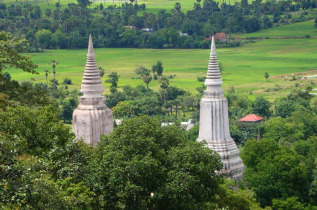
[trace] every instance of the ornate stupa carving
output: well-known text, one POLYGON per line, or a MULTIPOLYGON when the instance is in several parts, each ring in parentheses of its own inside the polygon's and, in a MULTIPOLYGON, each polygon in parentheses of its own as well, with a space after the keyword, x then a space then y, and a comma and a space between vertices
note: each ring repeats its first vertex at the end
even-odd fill
POLYGON ((91 36, 90 34, 88 49, 87 60, 81 87, 81 91, 83 94, 83 96, 79 98, 79 104, 77 108, 73 113, 73 123, 72 127, 77 139, 83 138, 84 142, 92 144, 97 144, 102 134, 108 134, 113 131, 113 116, 111 111, 105 104, 106 99, 102 94, 104 90, 101 79, 99 71, 95 59, 95 55, 91 36))
POLYGON ((238 180, 242 178, 242 174, 245 168, 244 164, 239 156, 239 150, 233 139, 231 138, 229 130, 228 109, 228 104, 227 100, 224 96, 224 92, 221 88, 222 83, 221 73, 219 67, 216 51, 214 37, 212 37, 211 52, 205 84, 207 88, 204 92, 204 96, 201 100, 200 105, 200 120, 199 135, 197 141, 206 141, 209 148, 217 152, 218 153, 223 164, 222 172, 233 179, 238 180))

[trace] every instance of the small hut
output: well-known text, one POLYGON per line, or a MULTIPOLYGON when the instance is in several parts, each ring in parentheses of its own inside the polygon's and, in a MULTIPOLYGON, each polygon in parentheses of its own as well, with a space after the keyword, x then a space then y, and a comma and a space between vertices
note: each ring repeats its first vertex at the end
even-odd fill
POLYGON ((220 33, 216 33, 215 36, 215 40, 218 41, 223 41, 223 42, 227 41, 227 37, 228 38, 226 33, 224 32, 218 32, 220 33))
POLYGON ((249 138, 253 137, 252 136, 252 133, 257 132, 257 140, 259 140, 261 139, 260 128, 261 127, 259 123, 263 121, 263 118, 254 114, 248 114, 248 115, 240 119, 239 122, 242 122, 239 127, 241 129, 243 129, 249 133, 249 138))
POLYGON ((263 118, 254 114, 248 114, 248 115, 244 117, 239 120, 241 122, 250 122, 255 123, 260 122, 264 119, 263 118))

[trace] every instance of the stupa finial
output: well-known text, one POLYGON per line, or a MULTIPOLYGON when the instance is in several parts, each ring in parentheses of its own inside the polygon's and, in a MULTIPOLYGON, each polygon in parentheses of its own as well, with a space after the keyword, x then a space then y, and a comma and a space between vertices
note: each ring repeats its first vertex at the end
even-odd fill
POLYGON ((215 42, 215 38, 216 37, 212 36, 211 49, 211 55, 216 56, 217 55, 216 50, 215 42))
POLYGON ((94 57, 95 55, 93 46, 92 37, 90 33, 89 38, 88 52, 87 56, 90 57, 94 57))

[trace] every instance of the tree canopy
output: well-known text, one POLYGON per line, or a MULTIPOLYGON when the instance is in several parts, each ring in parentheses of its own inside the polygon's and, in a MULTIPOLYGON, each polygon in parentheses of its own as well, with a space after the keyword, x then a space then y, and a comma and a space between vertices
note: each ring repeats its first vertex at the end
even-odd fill
POLYGON ((161 127, 160 122, 145 116, 125 121, 108 136, 103 138, 99 146, 99 150, 98 157, 93 164, 97 173, 95 177, 98 180, 91 180, 94 184, 97 192, 103 190, 108 193, 103 194, 105 200, 112 201, 104 204, 106 208, 137 208, 142 206, 142 208, 191 208, 197 208, 205 206, 207 201, 214 197, 221 181, 220 176, 216 175, 215 171, 221 169, 221 164, 217 155, 202 144, 185 140, 184 136, 178 127, 161 127))
POLYGON ((19 52, 21 52, 25 50, 27 46, 28 43, 26 39, 23 39, 17 38, 10 34, 3 31, 0 31, 0 72, 1 74, 3 70, 10 68, 17 68, 27 72, 36 73, 35 68, 37 68, 37 65, 33 63, 30 59, 30 57, 19 54, 19 52))
POLYGON ((263 139, 260 141, 250 140, 246 142, 244 149, 241 156, 246 166, 246 170, 244 174, 244 178, 247 182, 249 187, 255 191, 258 200, 262 206, 268 206, 272 205, 272 199, 286 199, 293 196, 298 196, 302 201, 306 199, 308 188, 308 177, 305 165, 301 164, 301 158, 296 152, 286 147, 280 146, 277 144, 275 140, 267 139, 263 139))

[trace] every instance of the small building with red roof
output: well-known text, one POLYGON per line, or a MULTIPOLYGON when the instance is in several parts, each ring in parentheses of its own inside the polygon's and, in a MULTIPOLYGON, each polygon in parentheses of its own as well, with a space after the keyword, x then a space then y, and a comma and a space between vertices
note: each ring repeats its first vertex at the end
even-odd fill
POLYGON ((132 29, 136 29, 136 27, 132 26, 123 26, 126 28, 132 29))
POLYGON ((218 32, 220 33, 216 33, 215 36, 215 40, 218 41, 227 41, 227 36, 225 32, 218 32))
MULTIPOLYGON (((223 42, 227 41, 227 37, 228 38, 226 33, 224 32, 218 32, 220 33, 216 33, 214 37, 215 37, 215 41, 223 41, 223 42)), ((213 39, 212 38, 212 36, 208 36, 210 37, 204 39, 204 41, 209 40, 213 39)))
POLYGON ((248 114, 248 115, 244 117, 239 120, 241 122, 260 122, 264 119, 263 118, 254 114, 248 114))

